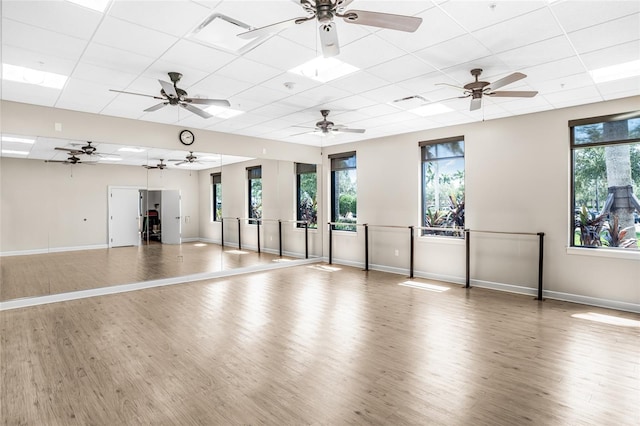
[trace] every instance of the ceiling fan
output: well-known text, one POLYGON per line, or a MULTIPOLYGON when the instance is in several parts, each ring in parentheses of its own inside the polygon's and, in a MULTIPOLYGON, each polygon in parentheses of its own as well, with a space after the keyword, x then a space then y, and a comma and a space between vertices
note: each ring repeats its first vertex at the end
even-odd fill
POLYGON ((201 162, 197 160, 197 156, 193 155, 193 151, 189 151, 189 154, 184 158, 186 159, 173 159, 167 160, 173 162, 178 162, 174 164, 177 166, 184 164, 192 164, 196 163, 200 164, 201 162))
POLYGON ((86 145, 79 148, 73 148, 55 147, 55 151, 56 150, 68 151, 70 155, 75 156, 84 154, 89 156, 94 155, 102 155, 97 152, 97 147, 93 146, 91 141, 88 141, 86 145))
POLYGON ((239 38, 250 39, 276 33, 281 30, 296 24, 300 24, 315 19, 319 22, 319 33, 324 58, 339 55, 339 45, 337 33, 333 17, 341 18, 347 23, 364 25, 410 32, 415 32, 422 22, 422 18, 410 16, 358 10, 344 10, 353 0, 293 0, 300 4, 308 16, 291 19, 238 34, 239 38))
POLYGON ((161 102, 144 110, 146 112, 150 112, 158 110, 168 105, 178 105, 197 115, 207 119, 213 116, 199 107, 194 106, 194 104, 205 105, 215 105, 229 108, 230 104, 227 100, 218 99, 196 98, 190 98, 185 90, 178 88, 177 84, 182 77, 182 74, 177 72, 168 72, 171 83, 162 80, 158 80, 161 86, 160 96, 137 93, 112 89, 108 89, 114 92, 149 97, 160 100, 161 102))
POLYGON ((73 153, 70 153, 68 159, 66 160, 43 160, 46 162, 55 163, 72 164, 70 165, 81 164, 94 165, 97 163, 94 161, 90 162, 84 161, 77 157, 77 155, 73 153))
POLYGON ((498 91, 494 90, 502 87, 520 80, 526 78, 525 74, 518 72, 513 73, 492 83, 484 81, 479 81, 479 77, 482 73, 482 69, 477 68, 470 71, 471 75, 475 77, 475 81, 467 84, 462 87, 455 86, 445 83, 439 83, 436 85, 447 85, 464 91, 464 95, 459 98, 471 97, 470 112, 481 108, 482 96, 499 97, 533 97, 537 95, 538 91, 498 91))
MULTIPOLYGON (((320 110, 323 117, 324 118, 316 123, 315 127, 306 127, 307 128, 313 128, 314 132, 311 133, 316 133, 320 132, 324 135, 328 135, 336 133, 364 133, 366 129, 355 129, 349 128, 343 125, 337 125, 332 122, 327 120, 330 110, 320 110)), ((306 126, 294 126, 297 127, 304 127, 306 126)))
POLYGON ((160 159, 160 163, 156 164, 155 166, 147 165, 143 165, 144 168, 149 169, 158 169, 163 170, 168 167, 168 164, 164 163, 163 164, 164 159, 160 159))

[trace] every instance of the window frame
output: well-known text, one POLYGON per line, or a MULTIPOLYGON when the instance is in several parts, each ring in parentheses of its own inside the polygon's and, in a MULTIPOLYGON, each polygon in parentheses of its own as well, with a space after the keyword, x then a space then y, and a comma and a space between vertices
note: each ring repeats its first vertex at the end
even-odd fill
POLYGON ((257 224, 262 217, 262 165, 246 167, 247 175, 247 212, 248 224, 257 224), (252 182, 255 180, 259 180, 261 185, 260 198, 260 212, 259 216, 253 216, 252 199, 252 182))
MULTIPOLYGON (((420 226, 427 227, 426 219, 427 213, 426 203, 427 204, 425 163, 462 158, 463 164, 463 202, 466 194, 466 159, 465 138, 463 134, 458 136, 442 138, 418 142, 420 149, 420 182, 421 186, 420 191, 420 226), (462 155, 456 155, 443 157, 439 157, 432 159, 426 159, 426 149, 431 146, 452 143, 455 142, 462 142, 462 155)), ((441 237, 461 239, 465 238, 464 232, 443 231, 441 232, 422 229, 419 235, 425 237, 441 237)), ((461 231, 465 229, 464 218, 463 219, 463 225, 460 227, 461 231)), ((465 210, 466 206, 462 209, 465 210)))
POLYGON ((636 145, 640 144, 640 137, 634 138, 604 141, 581 143, 576 143, 576 135, 575 128, 582 126, 628 120, 640 118, 640 110, 627 112, 572 120, 568 120, 569 134, 569 142, 570 196, 568 246, 568 251, 587 249, 588 250, 598 249, 601 253, 604 251, 614 251, 620 254, 625 253, 633 253, 634 259, 640 252, 640 248, 636 249, 602 246, 576 245, 575 241, 576 223, 576 200, 575 175, 576 151, 589 148, 613 146, 618 145, 636 145))
POLYGON ((216 173, 211 173, 212 185, 212 192, 211 190, 212 197, 212 201, 211 205, 212 213, 211 217, 213 222, 220 222, 222 218, 222 181, 221 172, 216 173), (218 191, 218 187, 220 191, 220 214, 218 218, 217 200, 218 191))
MULTIPOLYGON (((316 196, 315 200, 316 202, 316 208, 315 210, 316 222, 309 222, 307 227, 310 229, 317 229, 317 205, 318 185, 317 164, 295 163, 296 185, 296 220, 299 221, 303 220, 301 212, 301 185, 302 175, 307 174, 315 174, 316 196)), ((306 226, 302 223, 296 221, 296 228, 303 228, 306 226)))
POLYGON ((337 172, 345 170, 354 170, 356 174, 356 222, 352 225, 339 225, 340 229, 336 228, 337 225, 333 224, 331 225, 331 229, 340 231, 353 232, 357 232, 357 155, 356 151, 350 151, 348 152, 338 153, 329 155, 331 178, 330 190, 331 194, 330 213, 331 223, 336 222, 340 215, 339 212, 338 194, 336 194, 336 185, 338 177, 337 172), (338 161, 349 161, 353 158, 354 165, 349 167, 341 166, 337 165, 338 161))

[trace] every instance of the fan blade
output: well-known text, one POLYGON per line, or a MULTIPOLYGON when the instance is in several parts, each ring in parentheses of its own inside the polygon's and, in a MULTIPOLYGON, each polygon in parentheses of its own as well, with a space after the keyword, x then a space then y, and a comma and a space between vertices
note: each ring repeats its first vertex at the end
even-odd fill
POLYGON ((231 106, 229 102, 230 101, 219 99, 215 99, 193 98, 185 98, 184 101, 193 104, 214 105, 224 107, 229 107, 231 106))
POLYGON ((509 75, 490 84, 487 89, 493 90, 504 86, 525 78, 527 78, 525 74, 518 72, 509 75))
POLYGON ((158 110, 162 108, 168 104, 168 102, 163 102, 158 104, 157 104, 144 110, 144 112, 150 112, 158 110))
POLYGON ((463 87, 462 87, 447 83, 435 83, 435 85, 440 86, 438 85, 448 86, 462 91, 466 91, 468 90, 463 87))
POLYGON ((147 169, 154 169, 158 167, 155 166, 143 165, 141 166, 147 169))
POLYGON ((238 34, 237 36, 243 39, 251 39, 276 33, 284 29, 294 25, 301 19, 308 20, 307 18, 296 18, 288 20, 266 26, 254 29, 238 34))
POLYGON ((365 129, 359 129, 343 128, 337 127, 339 128, 334 128, 333 131, 347 133, 364 133, 365 131, 365 129))
POLYGON ((485 95, 499 97, 523 97, 528 98, 536 96, 538 92, 536 91, 496 91, 498 92, 493 92, 485 93, 485 95))
POLYGON ((207 119, 212 117, 212 115, 205 111, 201 109, 191 105, 187 103, 180 103, 180 107, 181 106, 186 109, 193 113, 198 115, 203 118, 207 119))
POLYGON ((154 98, 155 99, 162 100, 165 98, 159 96, 143 94, 139 93, 124 91, 112 89, 109 89, 109 91, 126 94, 141 96, 154 98))
POLYGON ((322 46, 323 56, 326 58, 337 56, 340 52, 337 31, 333 22, 327 24, 321 24, 319 27, 320 38, 322 46))
POLYGON ((339 16, 344 19, 345 22, 350 23, 371 26, 409 32, 415 32, 422 22, 422 18, 410 16, 367 11, 357 10, 350 10, 339 16))
POLYGON ((162 87, 162 88, 167 95, 171 98, 178 98, 178 95, 175 88, 173 84, 162 80, 158 80, 162 87))
POLYGON ((353 0, 337 0, 336 5, 336 10, 340 11, 345 9, 353 0))
POLYGON ((66 148, 58 147, 53 148, 56 150, 66 151, 70 153, 70 155, 77 155, 84 154, 84 151, 75 149, 66 148))
POLYGON ((482 100, 482 98, 478 97, 479 98, 475 98, 471 99, 470 107, 470 111, 474 111, 480 109, 482 100))

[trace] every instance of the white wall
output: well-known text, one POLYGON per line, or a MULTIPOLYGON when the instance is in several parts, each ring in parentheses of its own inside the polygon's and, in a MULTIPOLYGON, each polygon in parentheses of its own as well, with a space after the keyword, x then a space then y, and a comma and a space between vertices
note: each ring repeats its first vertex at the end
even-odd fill
MULTIPOLYGON (((640 311, 640 253, 627 253, 627 256, 593 257, 607 250, 567 249, 571 223, 570 219, 570 153, 568 120, 638 110, 638 97, 370 140, 324 148, 325 181, 327 184, 323 199, 328 200, 329 154, 355 150, 357 152, 358 222, 372 225, 420 225, 420 141, 463 135, 465 139, 466 184, 466 227, 475 230, 545 233, 544 283, 549 296, 640 311)), ((472 284, 504 288, 513 285, 534 289, 537 284, 538 237, 471 234, 472 284)), ((465 277, 465 247, 463 241, 421 236, 416 242, 415 274, 462 283, 465 277)), ((408 272, 409 238, 406 229, 370 229, 370 263, 382 269, 408 272)), ((362 265, 364 261, 364 236, 362 226, 357 233, 333 232, 333 261, 362 265)), ((328 253, 328 238, 325 238, 325 253, 328 253)), ((515 287, 508 287, 511 290, 529 292, 515 287)))
POLYGON ((181 191, 183 216, 190 216, 192 220, 182 223, 182 238, 199 238, 199 222, 198 173, 180 170, 147 170, 141 167, 110 165, 68 165, 41 161, 1 157, 0 162, 1 181, 0 186, 0 253, 9 253, 25 251, 41 251, 92 246, 106 246, 108 242, 108 196, 107 191, 109 186, 125 186, 154 189, 176 189, 181 191))
MULTIPOLYGON (((295 191, 296 180, 294 162, 258 159, 217 168, 201 171, 199 179, 200 215, 200 236, 205 240, 220 243, 221 223, 211 221, 211 173, 222 172, 222 207, 224 222, 225 244, 238 246, 238 226, 236 218, 246 219, 248 215, 247 208, 248 187, 246 167, 262 165, 263 203, 263 222, 260 227, 260 239, 261 249, 277 253, 279 249, 278 225, 277 220, 282 220, 282 231, 283 253, 299 256, 303 256, 305 252, 303 229, 296 228, 295 223, 290 222, 296 218, 295 208, 296 204, 295 191)), ((242 247, 257 249, 257 230, 255 225, 248 224, 246 220, 241 220, 242 247)), ((322 230, 309 230, 309 256, 322 256, 322 230)))

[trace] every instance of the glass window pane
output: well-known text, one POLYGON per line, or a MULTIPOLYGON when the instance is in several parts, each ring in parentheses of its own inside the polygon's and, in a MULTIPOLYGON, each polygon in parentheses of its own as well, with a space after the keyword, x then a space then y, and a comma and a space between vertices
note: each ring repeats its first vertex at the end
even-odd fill
POLYGON ((640 138, 640 118, 632 119, 590 124, 573 127, 574 137, 574 141, 575 145, 597 143, 602 143, 640 138))

